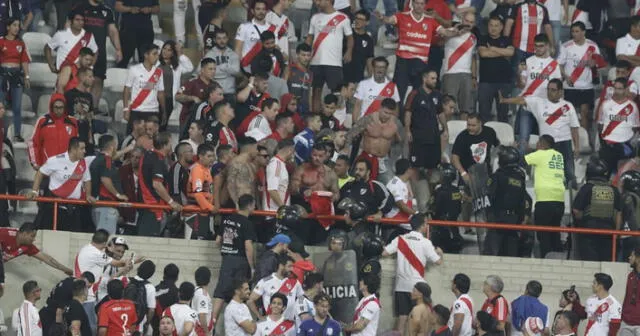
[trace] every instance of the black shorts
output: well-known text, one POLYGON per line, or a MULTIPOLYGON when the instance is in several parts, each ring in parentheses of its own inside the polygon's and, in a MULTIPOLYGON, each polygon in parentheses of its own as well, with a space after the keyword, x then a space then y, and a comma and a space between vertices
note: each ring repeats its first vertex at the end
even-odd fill
POLYGON ((594 106, 595 95, 593 89, 580 90, 576 89, 569 89, 565 88, 564 93, 565 99, 573 104, 576 109, 578 114, 580 114, 580 105, 587 105, 590 107, 594 106))
POLYGON ((402 292, 394 291, 394 316, 408 316, 413 308, 413 302, 411 298, 411 292, 402 292))
POLYGON ((250 267, 245 256, 232 256, 226 255, 222 257, 222 264, 221 266, 217 284, 214 291, 213 296, 215 298, 227 299, 233 297, 233 280, 236 279, 249 280, 251 274, 250 267))
POLYGON ((436 144, 431 144, 411 143, 411 156, 410 158, 413 166, 418 168, 433 169, 437 168, 441 161, 441 155, 442 157, 440 142, 438 140, 436 144))
POLYGON ((335 66, 319 65, 312 65, 310 68, 313 76, 312 83, 312 88, 322 88, 325 83, 326 83, 329 89, 333 92, 337 89, 337 87, 343 80, 343 71, 342 67, 335 66))
POLYGON ((107 63, 106 56, 104 52, 100 52, 99 54, 98 52, 98 57, 93 67, 93 71, 94 77, 101 78, 102 80, 106 79, 106 75, 107 63))

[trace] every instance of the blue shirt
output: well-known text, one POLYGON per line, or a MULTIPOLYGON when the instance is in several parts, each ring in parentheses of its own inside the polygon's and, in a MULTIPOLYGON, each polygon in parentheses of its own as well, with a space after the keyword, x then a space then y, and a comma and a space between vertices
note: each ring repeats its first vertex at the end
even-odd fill
POLYGON ((297 331, 297 336, 339 336, 341 332, 341 328, 338 322, 334 320, 329 319, 323 333, 318 335, 318 333, 322 327, 315 319, 311 319, 303 322, 300 326, 297 331))
POLYGON ((309 160, 314 143, 314 132, 308 128, 306 128, 294 137, 295 149, 295 160, 297 164, 303 163, 309 160))

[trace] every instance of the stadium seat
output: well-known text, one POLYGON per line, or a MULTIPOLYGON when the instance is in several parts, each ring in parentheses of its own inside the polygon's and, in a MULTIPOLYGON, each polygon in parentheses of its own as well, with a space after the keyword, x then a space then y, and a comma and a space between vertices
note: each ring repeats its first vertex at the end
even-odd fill
POLYGON ((55 88, 56 81, 57 79, 57 75, 51 72, 47 63, 30 63, 31 85, 34 87, 43 87, 52 89, 55 88))
POLYGON ((116 51, 113 45, 110 41, 107 41, 106 46, 106 56, 107 62, 115 62, 115 57, 116 51))
POLYGON ((515 141, 514 131, 511 125, 506 123, 502 122, 491 121, 486 123, 485 125, 494 129, 501 144, 504 145, 512 145, 515 141))
MULTIPOLYGON (((34 131, 34 125, 24 124, 23 123, 21 131, 21 135, 26 141, 26 139, 30 139, 34 131)), ((8 126, 7 133, 7 138, 12 139, 14 136, 14 126, 15 125, 11 124, 8 126)), ((21 142, 17 143, 13 143, 14 149, 23 148, 27 148, 26 142, 21 142)), ((16 157, 18 156, 16 153, 16 157)))
POLYGON ((24 41, 28 51, 31 56, 44 57, 44 48, 47 43, 51 40, 51 36, 47 34, 38 32, 26 32, 22 37, 23 41, 24 41))
MULTIPOLYGON (((26 94, 23 93, 22 96, 21 111, 21 115, 23 119, 31 119, 35 118, 36 114, 34 111, 32 101, 30 97, 26 94)), ((5 107, 6 111, 6 116, 8 117, 12 117, 13 115, 13 111, 9 109, 12 107, 10 105, 6 105, 5 107)))
POLYGON ((589 144, 589 136, 587 131, 584 127, 580 127, 579 130, 579 138, 580 146, 579 151, 580 149, 580 154, 589 154, 593 151, 592 150, 589 144))
POLYGON ((110 91, 119 93, 123 92, 125 82, 126 82, 128 70, 120 68, 108 68, 106 74, 107 77, 104 82, 104 88, 110 90, 110 91))
MULTIPOLYGON (((23 123, 21 132, 22 136, 25 140, 25 142, 21 142, 13 143, 14 151, 14 157, 16 168, 16 178, 19 180, 33 181, 34 171, 31 166, 29 159, 27 142, 33 134, 34 126, 23 123)), ((9 125, 7 132, 7 137, 12 140, 14 133, 13 125, 9 125)))
POLYGON ((460 133, 466 129, 466 121, 460 120, 451 120, 447 122, 447 126, 449 131, 449 144, 454 144, 455 140, 459 133, 460 133))
POLYGON ((51 97, 51 94, 47 94, 39 97, 38 102, 37 111, 37 115, 40 116, 46 115, 49 111, 49 105, 51 97))

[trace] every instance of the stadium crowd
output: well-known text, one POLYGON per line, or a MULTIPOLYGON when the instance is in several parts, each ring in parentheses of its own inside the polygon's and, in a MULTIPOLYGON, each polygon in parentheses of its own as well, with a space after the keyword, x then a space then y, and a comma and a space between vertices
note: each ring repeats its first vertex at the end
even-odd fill
MULTIPOLYGON (((477 314, 468 295, 470 278, 460 272, 451 282, 457 298, 451 309, 431 303, 429 285, 423 280, 426 263, 442 264, 443 253, 460 253, 472 233, 482 255, 528 257, 570 252, 573 259, 611 261, 611 237, 587 233, 562 239, 559 233, 429 227, 428 219, 562 226, 638 231, 640 207, 640 147, 636 141, 640 122, 637 100, 640 93, 640 2, 625 1, 626 13, 605 1, 579 0, 570 19, 569 0, 494 0, 498 7, 487 17, 480 16, 485 1, 412 0, 401 4, 384 0, 385 14, 375 11, 377 1, 314 0, 308 31, 301 35, 286 14, 290 0, 243 2, 249 17, 229 39, 226 2, 208 1, 194 6, 201 58, 196 67, 184 53, 186 1, 175 0, 175 39, 156 46, 152 16, 160 13, 158 0, 55 1, 58 30, 43 47, 42 55, 55 79, 47 112, 36 120, 32 136, 22 139, 22 96, 43 73, 32 73, 31 52, 21 32, 41 23, 39 1, 8 0, 0 11, 2 33, 0 53, 0 120, 11 105, 12 124, 1 127, 4 138, 12 129, 13 143, 27 142, 29 160, 35 173, 27 199, 46 196, 87 201, 85 205, 39 203, 34 223, 0 231, 4 262, 26 253, 71 276, 59 283, 39 313, 33 304, 41 297, 37 282, 24 283, 25 302, 13 318, 20 335, 55 334, 108 335, 152 332, 164 335, 211 334, 224 309, 224 335, 335 335, 341 331, 353 335, 376 335, 381 306, 376 294, 380 286, 380 257, 397 254, 397 276, 393 306, 397 321, 395 328, 399 333, 449 335, 542 334, 571 335, 581 319, 588 319, 586 335, 636 335, 640 329, 637 303, 640 245, 636 236, 620 236, 617 257, 632 266, 622 305, 607 293, 613 284, 609 274, 595 274, 592 295, 583 307, 574 289, 562 293, 563 311, 553 318, 538 300, 543 285, 529 281, 525 295, 510 303, 500 295, 503 285, 499 275, 483 280, 487 300, 477 314), (212 272, 204 266, 195 272, 195 283, 176 284, 179 264, 165 267, 163 282, 154 287, 148 281, 156 270, 152 260, 124 254, 129 247, 122 235, 213 240, 223 255, 220 277, 212 296, 207 291, 212 272), (52 229, 55 210, 58 230, 93 233, 92 241, 79 251, 73 271, 32 245, 37 229, 52 229), (113 133, 113 124, 101 122, 99 109, 111 57, 126 74, 120 111, 127 128, 122 141, 113 133), (349 295, 355 305, 343 305, 339 294, 322 292, 328 261, 339 263, 343 254, 359 265, 349 295), (96 201, 118 201, 170 206, 171 210, 96 207, 96 201), (311 262, 304 245, 328 245, 332 254, 322 267, 311 262), (345 214, 342 221, 315 218, 314 215, 345 214), (251 216, 254 210, 277 211, 274 217, 251 216), (395 50, 395 56, 383 57, 379 43, 395 50), (576 162, 586 169, 585 179, 578 178, 576 162), (222 208, 237 208, 237 214, 219 215, 222 208), (401 225, 380 224, 383 218, 397 219, 401 225), (254 243, 264 244, 268 250, 258 255, 254 243), (594 153, 585 165, 579 158, 586 152, 594 153), (182 212, 186 205, 199 207, 196 213, 182 212)), ((9 225, 8 203, 0 202, 0 224, 9 225)), ((7 192, 7 178, 0 175, 0 192, 7 192)))

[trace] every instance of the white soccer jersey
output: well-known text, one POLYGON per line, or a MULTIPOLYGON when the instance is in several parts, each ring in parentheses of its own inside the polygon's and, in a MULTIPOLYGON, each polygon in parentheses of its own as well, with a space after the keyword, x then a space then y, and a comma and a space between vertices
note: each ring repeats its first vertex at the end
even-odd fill
MULTIPOLYGON (((213 327, 212 308, 213 310, 212 302, 211 298, 206 289, 207 288, 199 287, 195 291, 191 304, 191 308, 198 314, 206 314, 206 320, 208 325, 204 326, 200 326, 203 330, 208 331, 213 327)), ((198 325, 200 324, 199 317, 195 323, 198 325)))
POLYGON ((379 322, 380 314, 380 304, 378 300, 375 296, 375 293, 361 299, 356 308, 354 318, 354 322, 355 322, 361 319, 367 319, 369 322, 365 328, 362 331, 353 333, 350 335, 355 336, 373 336, 377 335, 377 331, 379 322))
POLYGON ((266 168, 267 187, 263 199, 263 209, 268 210, 278 210, 279 206, 271 200, 271 197, 268 191, 277 191, 281 199, 286 205, 290 204, 288 188, 289 188, 289 176, 285 162, 276 155, 271 158, 266 168))
MULTIPOLYGON (((83 28, 77 36, 73 34, 70 28, 65 29, 56 32, 47 44, 52 50, 56 51, 56 67, 59 71, 63 63, 67 58, 70 53, 73 49, 75 54, 78 54, 79 48, 73 48, 77 46, 90 48, 94 53, 98 53, 98 47, 92 34, 87 43, 85 41, 85 34, 86 32, 83 28)), ((70 59, 67 63, 74 64, 78 59, 77 55, 74 59, 70 59)))
POLYGON ((599 124, 603 125, 601 136, 605 141, 616 143, 623 143, 630 140, 634 134, 633 128, 640 126, 638 119, 639 117, 637 105, 633 101, 626 99, 623 102, 619 103, 612 99, 603 102, 601 109, 599 124))
POLYGON ((426 238, 420 233, 416 231, 413 231, 398 237, 391 241, 384 249, 387 253, 392 254, 398 252, 397 261, 395 291, 402 292, 411 292, 414 286, 417 282, 424 281, 424 267, 428 261, 435 262, 441 259, 430 240, 426 238), (423 266, 421 270, 413 266, 409 259, 417 259, 419 263, 423 266))
POLYGON ((295 323, 296 329, 302 324, 301 315, 305 314, 309 314, 311 317, 315 316, 315 308, 312 300, 303 295, 296 300, 295 311, 295 323))
POLYGON ((348 17, 340 11, 336 11, 330 14, 320 13, 315 14, 311 19, 309 30, 309 34, 314 35, 313 47, 313 57, 311 61, 311 65, 342 66, 343 51, 343 40, 345 36, 351 36, 352 32, 351 23, 348 17))
POLYGON ((300 284, 296 279, 288 278, 281 279, 276 276, 276 273, 273 274, 262 279, 257 283, 253 291, 255 293, 261 296, 265 309, 269 306, 272 294, 279 292, 287 296, 288 303, 283 315, 287 319, 293 321, 295 316, 295 303, 297 298, 303 296, 304 293, 300 284))
POLYGON ((268 317, 263 321, 258 323, 254 336, 269 336, 273 335, 292 336, 296 335, 296 331, 295 324, 293 321, 285 319, 284 315, 283 317, 275 321, 268 317))
MULTIPOLYGON (((394 199, 394 203, 400 201, 404 202, 409 208, 414 208, 412 207, 417 206, 417 202, 414 197, 410 183, 405 182, 401 180, 398 176, 394 176, 386 185, 387 190, 393 195, 394 199)), ((384 217, 390 218, 405 219, 409 219, 407 214, 401 213, 399 208, 394 205, 390 211, 384 217)), ((400 224, 400 226, 406 229, 411 229, 411 225, 407 223, 400 224)))
POLYGON ((555 142, 571 141, 571 128, 576 128, 580 127, 578 117, 574 106, 568 101, 561 99, 557 102, 553 103, 547 99, 533 96, 524 97, 528 108, 536 118, 538 122, 540 135, 548 134, 554 138, 555 142))
POLYGON ((597 44, 592 41, 587 39, 582 45, 579 45, 572 40, 565 42, 561 47, 558 59, 559 64, 563 66, 566 74, 571 78, 576 78, 573 87, 569 86, 565 80, 564 85, 565 90, 578 89, 580 90, 593 89, 592 77, 592 72, 587 63, 593 58, 590 56, 595 54, 600 55, 600 52, 597 44))
MULTIPOLYGON (((604 101, 609 100, 613 98, 614 90, 613 84, 612 82, 605 85, 604 92, 604 101)), ((640 95, 640 88, 636 82, 632 80, 629 80, 627 84, 628 89, 631 94, 635 95, 640 95)))
POLYGON ((540 0, 539 2, 544 5, 547 9, 550 21, 561 21, 562 19, 563 14, 564 10, 561 3, 561 0, 540 0))
POLYGON ((249 336, 250 334, 246 333, 239 324, 245 321, 253 321, 253 318, 251 314, 249 309, 245 303, 242 303, 231 300, 229 304, 225 307, 224 316, 225 336, 249 336))
POLYGON ((238 28, 235 39, 243 42, 242 53, 240 56, 242 66, 245 71, 250 72, 250 64, 253 59, 260 51, 260 34, 268 29, 275 32, 275 27, 265 22, 265 24, 261 24, 254 20, 250 22, 246 22, 240 25, 238 28))
POLYGON ((270 124, 268 120, 261 114, 256 115, 250 122, 244 135, 248 137, 253 137, 256 141, 260 141, 268 137, 272 132, 270 124))
POLYGON ((633 38, 630 34, 626 34, 626 35, 616 40, 616 56, 623 55, 636 56, 638 53, 640 45, 640 41, 633 38))
POLYGON ((31 301, 24 300, 21 306, 15 310, 14 310, 12 318, 12 326, 17 336, 42 336, 42 325, 40 320, 39 311, 31 301))
POLYGON ((267 24, 275 26, 276 43, 279 47, 280 51, 286 56, 290 55, 289 54, 289 39, 295 39, 295 30, 293 22, 288 18, 286 14, 279 15, 272 11, 269 11, 266 15, 265 20, 267 24))
POLYGON ((614 322, 620 323, 621 319, 622 305, 611 295, 603 299, 600 299, 594 295, 587 299, 585 306, 585 310, 587 314, 587 325, 585 331, 585 336, 600 336, 609 334, 609 323, 614 322))
POLYGON ((449 329, 453 330, 454 322, 456 314, 464 314, 464 318, 461 327, 459 336, 472 336, 474 331, 472 324, 474 312, 473 307, 473 301, 471 297, 467 294, 461 294, 454 302, 451 308, 451 312, 448 324, 449 329))
POLYGON ((161 69, 154 65, 148 72, 143 63, 140 63, 129 68, 125 86, 131 89, 131 95, 129 103, 129 109, 141 112, 158 112, 160 106, 158 100, 158 92, 164 91, 163 73, 161 69))
POLYGON ((52 157, 48 158, 44 165, 40 168, 40 172, 50 178, 48 188, 57 196, 70 199, 77 199, 84 198, 84 193, 82 189, 82 183, 91 180, 89 168, 90 163, 86 158, 73 162, 69 158, 68 152, 52 157))
POLYGON ((376 112, 378 109, 373 107, 381 105, 379 103, 374 106, 371 105, 376 101, 382 102, 386 98, 391 98, 397 102, 401 101, 400 99, 396 84, 385 78, 384 83, 377 83, 372 76, 370 78, 362 80, 358 85, 354 97, 362 102, 359 116, 364 116, 376 112))
POLYGON ((444 46, 444 59, 441 72, 443 75, 459 73, 471 73, 472 62, 475 52, 477 41, 475 35, 470 32, 458 36, 447 39, 444 46))
POLYGON ((170 316, 174 319, 176 331, 177 335, 183 335, 185 324, 190 322, 194 325, 192 332, 187 335, 192 336, 196 336, 195 327, 198 318, 196 313, 190 306, 186 304, 176 303, 165 309, 162 316, 170 316))
POLYGON ((557 61, 551 57, 544 58, 540 58, 534 55, 526 59, 526 83, 522 95, 527 96, 531 95, 543 98, 547 98, 547 86, 550 79, 554 79, 556 78, 562 80, 562 77, 560 67, 557 61))

